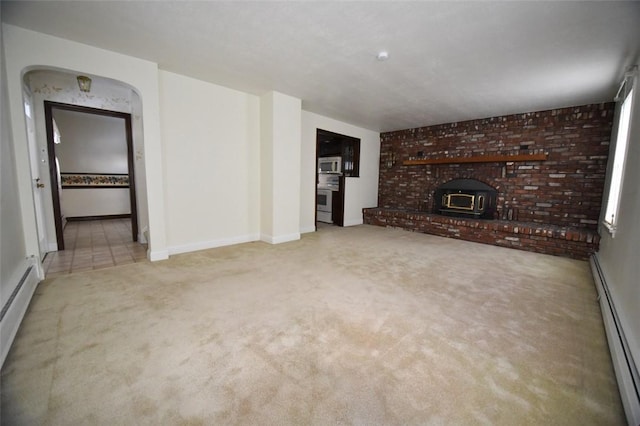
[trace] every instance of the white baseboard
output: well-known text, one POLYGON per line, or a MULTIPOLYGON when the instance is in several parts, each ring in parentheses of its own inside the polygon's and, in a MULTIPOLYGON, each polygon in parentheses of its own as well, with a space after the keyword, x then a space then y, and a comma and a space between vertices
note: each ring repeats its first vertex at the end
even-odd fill
POLYGON ((154 251, 148 250, 147 252, 147 256, 150 261, 157 261, 164 260, 168 259, 169 255, 169 254, 168 250, 158 250, 154 251))
POLYGON ((358 219, 349 219, 351 220, 346 219, 343 221, 343 225, 344 227, 361 225, 363 224, 363 220, 362 217, 358 219))
POLYGON ((293 241, 300 240, 300 233, 293 233, 291 234, 274 236, 263 234, 261 235, 260 240, 271 244, 278 244, 293 241))
POLYGON ((256 234, 248 234, 248 235, 226 238, 214 240, 198 242, 181 245, 172 246, 168 248, 168 254, 171 255, 196 251, 244 243, 251 242, 259 240, 259 236, 256 234))
POLYGON ((314 226, 310 227, 308 227, 302 228, 300 230, 300 234, 303 234, 307 233, 316 232, 316 227, 314 226))
POLYGON ((620 394, 629 425, 640 425, 640 396, 638 390, 640 386, 640 378, 637 367, 631 355, 621 324, 618 319, 614 303, 611 298, 606 279, 600 267, 598 258, 596 253, 590 259, 591 268, 597 290, 608 342, 620 394))
POLYGON ((52 243, 50 242, 48 243, 47 244, 47 252, 54 252, 58 251, 58 246, 57 242, 52 243))
POLYGON ((4 362, 31 300, 34 292, 40 280, 38 276, 37 260, 34 257, 26 260, 23 266, 17 269, 16 275, 12 279, 12 283, 16 283, 9 288, 16 289, 4 306, 1 307, 2 311, 2 315, 0 321, 0 367, 4 362))

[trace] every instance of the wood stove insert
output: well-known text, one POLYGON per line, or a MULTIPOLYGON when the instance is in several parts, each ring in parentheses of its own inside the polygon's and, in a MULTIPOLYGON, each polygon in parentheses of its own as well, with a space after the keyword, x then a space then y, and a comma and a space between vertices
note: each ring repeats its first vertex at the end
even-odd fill
POLYGON ((485 219, 495 219, 496 209, 497 190, 494 188, 480 181, 473 179, 454 179, 438 187, 435 192, 435 200, 434 213, 448 216, 485 219))

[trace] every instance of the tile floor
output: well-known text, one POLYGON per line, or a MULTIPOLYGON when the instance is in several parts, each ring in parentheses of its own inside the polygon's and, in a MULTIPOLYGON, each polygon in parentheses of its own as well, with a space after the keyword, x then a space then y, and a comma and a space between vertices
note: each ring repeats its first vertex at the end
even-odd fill
POLYGON ((74 272, 105 268, 119 265, 146 261, 146 246, 132 241, 131 236, 131 223, 129 219, 110 219, 106 220, 84 221, 67 222, 64 230, 65 250, 61 251, 48 253, 43 263, 46 277, 74 272))

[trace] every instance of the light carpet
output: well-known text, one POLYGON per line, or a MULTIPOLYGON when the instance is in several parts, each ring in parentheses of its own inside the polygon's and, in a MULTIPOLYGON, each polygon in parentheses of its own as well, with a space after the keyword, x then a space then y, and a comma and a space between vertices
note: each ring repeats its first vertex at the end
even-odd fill
POLYGON ((1 423, 51 425, 270 424, 434 424, 551 425, 624 424, 624 415, 617 390, 592 277, 587 262, 365 225, 347 228, 326 227, 295 242, 277 245, 256 242, 175 256, 166 261, 130 265, 46 279, 39 287, 2 371, 1 423))

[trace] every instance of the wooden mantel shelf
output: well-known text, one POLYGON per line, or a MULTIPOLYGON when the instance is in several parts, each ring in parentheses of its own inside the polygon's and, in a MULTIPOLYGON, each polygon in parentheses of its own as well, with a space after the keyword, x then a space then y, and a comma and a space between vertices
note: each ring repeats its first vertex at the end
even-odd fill
POLYGON ((543 161, 547 159, 547 153, 539 153, 535 154, 500 155, 489 155, 466 157, 446 157, 422 159, 410 160, 403 161, 403 165, 417 165, 440 164, 478 163, 501 162, 514 162, 537 161, 543 161))

